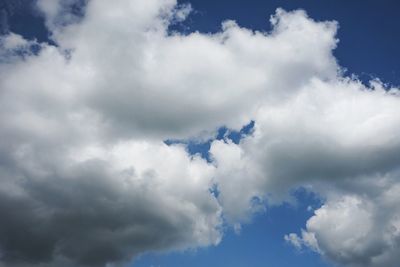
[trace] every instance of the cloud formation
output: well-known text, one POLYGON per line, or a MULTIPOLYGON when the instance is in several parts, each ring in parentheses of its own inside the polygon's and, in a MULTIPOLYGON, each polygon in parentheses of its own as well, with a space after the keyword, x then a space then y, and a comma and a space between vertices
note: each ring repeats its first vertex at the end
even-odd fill
POLYGON ((214 142, 211 148, 211 152, 217 164, 218 185, 221 192, 220 198, 225 214, 234 220, 247 219, 249 211, 263 208, 265 203, 278 204, 288 199, 290 191, 300 187, 304 187, 318 194, 326 202, 307 223, 306 230, 299 236, 291 232, 284 238, 298 248, 304 245, 338 263, 350 266, 396 266, 398 253, 400 249, 399 242, 398 209, 392 205, 398 201, 393 190, 399 186, 399 161, 400 141, 396 134, 399 130, 400 120, 399 89, 384 90, 381 83, 375 81, 370 87, 366 87, 359 82, 344 77, 333 81, 324 81, 313 78, 308 84, 300 88, 298 92, 281 103, 261 108, 255 118, 255 128, 253 136, 247 137, 239 144, 221 141, 214 142), (386 199, 388 193, 391 197, 390 205, 386 199))
POLYGON ((255 212, 288 199, 290 191, 301 186, 318 193, 325 202, 310 219, 300 235, 292 233, 284 238, 299 248, 305 246, 343 265, 382 266, 394 265, 399 248, 398 170, 400 165, 400 140, 397 135, 400 125, 399 90, 385 87, 378 79, 366 87, 356 79, 344 76, 331 51, 336 47, 337 22, 315 22, 302 10, 290 12, 278 9, 271 19, 272 32, 256 32, 239 26, 233 21, 223 22, 220 32, 211 34, 170 32, 169 25, 185 19, 192 7, 178 4, 172 0, 131 0, 53 1, 39 0, 38 4, 55 45, 28 40, 12 32, 1 37, 0 92, 0 211, 5 219, 0 221, 0 266, 101 266, 126 262, 143 252, 178 250, 219 244, 224 226, 247 222, 255 212), (170 138, 213 138, 219 126, 238 129, 252 120, 256 122, 253 132, 236 144, 226 139, 213 141, 210 148, 211 162, 188 153, 182 144, 166 145, 163 141, 170 138), (218 188, 218 194, 213 194, 211 188, 218 188))

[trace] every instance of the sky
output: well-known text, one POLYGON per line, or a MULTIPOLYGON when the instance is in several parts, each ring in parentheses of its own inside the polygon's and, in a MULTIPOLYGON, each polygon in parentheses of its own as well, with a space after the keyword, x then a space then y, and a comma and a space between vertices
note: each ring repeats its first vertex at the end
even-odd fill
POLYGON ((0 7, 0 266, 30 267, 115 266, 150 267, 203 266, 233 267, 264 266, 355 267, 398 266, 400 247, 400 90, 400 51, 397 46, 400 36, 399 1, 260 1, 92 0, 0 0, 0 7))

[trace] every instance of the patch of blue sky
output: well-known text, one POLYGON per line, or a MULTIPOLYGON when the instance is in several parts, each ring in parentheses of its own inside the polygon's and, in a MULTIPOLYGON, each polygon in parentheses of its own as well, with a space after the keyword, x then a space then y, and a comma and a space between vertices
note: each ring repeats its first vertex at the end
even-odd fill
POLYGON ((296 204, 292 204, 286 203, 280 206, 270 207, 264 212, 260 212, 254 216, 251 223, 243 225, 239 233, 232 228, 225 228, 224 237, 219 245, 213 247, 201 248, 194 250, 182 252, 158 253, 148 253, 139 257, 131 266, 134 267, 176 267, 180 266, 201 267, 207 266, 228 267, 296 267, 300 266, 315 267, 329 267, 331 265, 325 261, 317 254, 309 250, 299 250, 295 249, 283 239, 284 235, 290 232, 298 232, 300 228, 304 228, 306 220, 312 215, 314 210, 321 206, 321 202, 318 197, 304 189, 301 188, 292 193, 297 200, 296 204))
POLYGON ((200 155, 209 162, 211 162, 209 151, 212 141, 217 140, 230 140, 237 144, 241 141, 240 140, 251 133, 254 127, 254 121, 252 121, 242 127, 239 131, 232 130, 225 127, 220 127, 217 131, 215 138, 211 138, 204 141, 200 141, 196 139, 183 140, 177 139, 168 139, 164 141, 167 145, 182 144, 186 145, 187 150, 191 155, 198 154, 200 155))

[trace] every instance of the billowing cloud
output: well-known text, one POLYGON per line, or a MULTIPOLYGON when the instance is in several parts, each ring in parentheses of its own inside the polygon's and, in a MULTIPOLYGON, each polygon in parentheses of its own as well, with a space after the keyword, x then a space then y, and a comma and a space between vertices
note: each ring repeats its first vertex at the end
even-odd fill
POLYGON ((307 221, 306 230, 302 230, 301 236, 291 233, 284 238, 298 248, 305 246, 314 250, 341 264, 351 266, 398 266, 398 254, 400 251, 400 226, 399 222, 400 214, 398 206, 399 200, 399 183, 393 184, 381 181, 380 192, 376 195, 366 194, 362 195, 358 194, 349 194, 332 197, 320 208, 316 210, 314 215, 307 221))
MULTIPOLYGON (((275 98, 280 94, 291 94, 286 89, 296 87, 314 75, 326 78, 335 76, 337 68, 334 57, 330 53, 337 43, 334 37, 336 28, 334 23, 325 23, 317 24, 306 18, 304 13, 299 11, 290 15, 281 10, 273 19, 275 29, 270 35, 241 28, 232 21, 224 22, 222 31, 212 35, 196 33, 183 36, 177 33, 168 33, 168 23, 176 20, 176 16, 182 16, 174 1, 146 1, 146 4, 126 0, 113 6, 106 1, 89 1, 85 16, 82 21, 53 28, 53 37, 59 46, 57 50, 68 51, 72 55, 67 64, 60 62, 63 76, 69 75, 73 77, 66 80, 66 86, 73 87, 84 107, 95 111, 103 123, 105 133, 122 138, 128 138, 134 136, 148 136, 167 138, 187 137, 203 131, 211 131, 223 125, 237 129, 249 122, 255 110, 268 98, 275 98), (309 37, 298 42, 298 38, 305 35, 309 37), (282 79, 282 73, 286 73, 286 78, 282 79), (75 84, 70 86, 72 78, 75 84)), ((51 19, 55 16, 52 11, 51 19)), ((69 94, 73 94, 69 88, 69 94)))
POLYGON ((211 152, 216 163, 220 200, 224 208, 225 215, 233 220, 247 220, 253 211, 264 207, 265 203, 278 204, 290 197, 290 191, 302 186, 316 193, 326 202, 307 223, 307 227, 299 236, 291 232, 284 238, 298 248, 305 246, 340 264, 351 266, 395 266, 398 262, 399 241, 398 209, 393 206, 399 203, 395 191, 399 184, 400 148, 400 140, 397 135, 400 123, 400 101, 398 89, 384 89, 379 81, 373 81, 369 88, 359 82, 348 78, 339 78, 332 81, 313 79, 285 101, 261 108, 255 117, 255 127, 253 135, 246 138, 239 144, 226 141, 216 141, 212 144, 211 152), (392 197, 387 201, 387 195, 392 197))
MULTIPOLYGON (((388 253, 395 256, 400 247, 397 241, 398 237, 397 211, 380 199, 399 185, 400 147, 400 140, 397 136, 400 123, 400 101, 398 89, 384 89, 379 81, 373 81, 369 88, 359 82, 348 78, 339 78, 332 81, 313 79, 286 100, 259 109, 255 119, 256 123, 254 133, 237 144, 227 141, 216 141, 212 144, 211 152, 216 164, 220 199, 226 215, 234 220, 246 220, 249 216, 249 212, 264 207, 266 202, 275 204, 288 199, 290 191, 302 186, 319 194, 322 199, 327 199, 327 203, 317 211, 307 224, 307 231, 303 231, 302 238, 290 233, 284 238, 298 248, 303 244, 337 262, 353 266, 382 266, 380 259, 385 257, 385 266, 393 266, 397 263, 396 258, 386 259, 388 253), (374 208, 367 208, 369 202, 374 208)), ((395 198, 391 203, 398 203, 395 198)))
POLYGON ((334 261, 349 265, 391 265, 399 248, 399 224, 396 191, 398 186, 400 110, 398 89, 388 89, 377 80, 367 87, 354 78, 344 77, 331 51, 336 47, 337 22, 315 22, 302 11, 287 12, 280 9, 270 19, 273 27, 271 32, 256 32, 241 27, 233 21, 224 21, 219 32, 211 34, 170 32, 169 25, 184 20, 191 10, 190 5, 177 5, 176 1, 153 0, 145 1, 126 0, 56 1, 38 0, 38 7, 44 16, 54 44, 42 43, 11 33, 1 37, 0 94, 0 211, 4 216, 0 223, 0 253, 3 266, 101 266, 128 261, 143 252, 178 250, 218 244, 222 237, 225 224, 234 225, 249 221, 253 212, 265 209, 266 203, 278 204, 287 199, 289 190, 302 186, 317 193, 326 203, 310 218, 301 235, 290 233, 284 238, 299 248, 306 246, 334 261), (225 140, 213 141, 210 148, 211 162, 188 153, 183 145, 166 145, 163 141, 169 138, 213 138, 219 126, 238 129, 252 120, 256 122, 253 131, 238 144, 225 140))
MULTIPOLYGON (((236 183, 239 187, 248 179, 254 179, 255 182, 249 183, 251 187, 249 196, 260 196, 270 190, 269 200, 281 200, 284 193, 297 186, 313 185, 314 187, 330 185, 339 187, 358 177, 388 172, 399 167, 400 140, 396 134, 399 130, 400 120, 399 91, 395 89, 385 91, 379 82, 374 82, 373 87, 369 89, 356 80, 339 79, 331 81, 324 81, 317 79, 312 79, 289 98, 281 102, 277 102, 259 109, 255 118, 256 124, 253 136, 246 138, 238 145, 217 140, 210 149, 215 158, 223 167, 226 161, 230 160, 230 165, 240 169, 234 173, 241 180, 236 183), (234 160, 229 155, 233 154, 237 155, 234 160)), ((218 168, 222 172, 219 179, 221 186, 232 186, 229 181, 230 175, 225 179, 224 168, 218 168)))
POLYGON ((60 155, 54 155, 55 151, 38 151, 30 143, 20 147, 15 151, 2 154, 3 166, 0 173, 2 178, 0 211, 3 215, 0 224, 0 233, 2 260, 8 265, 22 261, 33 263, 49 262, 56 266, 60 260, 72 261, 71 265, 81 264, 95 266, 100 266, 107 262, 127 260, 144 251, 179 249, 217 244, 222 234, 219 229, 221 223, 220 208, 216 200, 209 192, 212 167, 198 157, 189 158, 183 147, 144 142, 124 142, 110 148, 98 147, 85 147, 60 155))

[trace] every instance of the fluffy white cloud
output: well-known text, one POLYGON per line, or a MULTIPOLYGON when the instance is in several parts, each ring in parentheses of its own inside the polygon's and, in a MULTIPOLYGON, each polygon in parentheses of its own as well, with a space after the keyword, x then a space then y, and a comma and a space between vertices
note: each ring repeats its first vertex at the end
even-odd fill
POLYGON ((285 238, 299 247, 305 245, 338 262, 349 264, 384 262, 390 264, 398 248, 399 219, 395 216, 383 224, 377 217, 392 214, 391 210, 399 201, 396 197, 400 144, 399 92, 395 89, 389 90, 376 80, 368 87, 353 79, 343 77, 332 52, 336 45, 336 22, 315 22, 302 11, 287 12, 280 9, 271 18, 273 29, 268 33, 244 29, 232 21, 223 22, 221 31, 213 34, 192 33, 187 35, 168 32, 169 23, 182 21, 192 9, 189 5, 180 6, 173 0, 130 0, 54 1, 38 0, 38 6, 44 14, 55 45, 26 40, 14 33, 1 37, 0 92, 0 210, 6 219, 0 221, 0 241, 1 261, 8 266, 68 266, 87 265, 102 266, 114 262, 123 262, 143 252, 188 248, 218 244, 222 235, 223 218, 238 229, 255 212, 265 209, 265 203, 280 203, 294 187, 306 186, 328 200, 309 221, 301 236, 290 234, 285 238), (255 121, 255 131, 237 144, 225 140, 212 142, 210 162, 188 154, 181 145, 167 146, 162 142, 167 138, 211 137, 219 126, 238 129, 251 120, 255 121), (337 231, 329 233, 333 221, 339 221, 337 231), (216 197, 210 191, 215 185, 219 191, 216 197), (33 45, 39 52, 31 52, 33 45), (364 223, 354 231, 359 222, 364 223))
MULTIPOLYGON (((188 11, 186 6, 181 9, 174 7, 175 1, 160 1, 152 0, 145 3, 125 0, 118 4, 98 0, 88 2, 85 16, 80 22, 55 27, 53 37, 59 46, 59 50, 71 51, 72 55, 66 64, 74 79, 79 81, 72 87, 82 95, 78 98, 85 101, 85 107, 95 110, 104 124, 108 133, 124 138, 132 136, 153 136, 165 138, 187 137, 203 131, 212 131, 223 125, 233 128, 239 128, 250 120, 255 110, 268 99, 275 99, 280 95, 290 94, 289 88, 295 89, 314 75, 324 78, 335 77, 337 68, 331 49, 336 45, 335 35, 336 23, 315 23, 306 17, 303 11, 288 13, 281 10, 272 18, 275 30, 268 35, 239 27, 232 21, 224 22, 222 31, 211 35, 194 32, 185 36, 178 34, 168 34, 168 23, 188 11), (300 41, 301 36, 308 36, 300 41)), ((70 75, 64 71, 62 75, 70 75)))
POLYGON ((390 184, 382 186, 380 194, 374 196, 370 195, 343 195, 334 197, 330 199, 320 208, 316 210, 314 215, 307 222, 306 229, 300 237, 293 233, 286 236, 284 238, 295 246, 299 248, 304 245, 342 264, 352 266, 398 266, 398 254, 400 251, 400 226, 399 222, 400 214, 400 209, 398 208, 399 198, 399 183, 395 184, 390 184), (312 236, 314 242, 309 242, 309 236, 312 236))
POLYGON ((278 204, 288 198, 290 190, 303 186, 315 192, 328 202, 307 222, 307 231, 303 231, 301 237, 294 234, 288 235, 284 238, 296 247, 305 245, 335 261, 350 266, 382 266, 383 259, 386 266, 395 266, 397 262, 394 256, 400 248, 396 229, 397 209, 393 209, 393 203, 399 203, 395 197, 389 206, 381 198, 398 186, 400 160, 400 140, 397 135, 400 123, 400 104, 399 91, 394 88, 389 90, 383 88, 381 83, 374 81, 370 87, 366 87, 359 82, 348 78, 339 78, 331 81, 313 79, 285 100, 260 108, 255 118, 256 123, 254 133, 246 138, 239 144, 221 141, 212 143, 211 152, 217 164, 217 183, 221 192, 220 197, 225 214, 236 220, 241 219, 246 212, 260 206, 260 202, 278 204))

